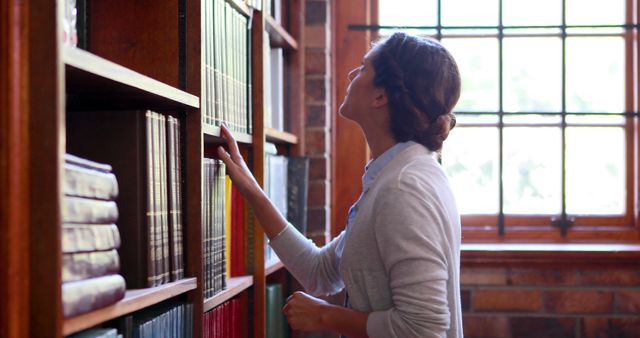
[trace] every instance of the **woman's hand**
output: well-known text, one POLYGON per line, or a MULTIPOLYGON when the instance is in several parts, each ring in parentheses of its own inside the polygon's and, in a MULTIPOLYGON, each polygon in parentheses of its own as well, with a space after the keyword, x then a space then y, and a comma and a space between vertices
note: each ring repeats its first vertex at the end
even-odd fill
POLYGON ((225 164, 227 173, 241 194, 246 198, 250 200, 254 199, 261 191, 260 187, 253 175, 247 166, 242 156, 239 151, 237 143, 232 134, 226 126, 227 125, 221 124, 221 137, 226 140, 230 153, 229 153, 220 145, 217 150, 220 158, 225 164))
POLYGON ((296 330, 309 331, 315 331, 328 330, 323 321, 323 315, 328 308, 332 306, 332 305, 323 300, 311 296, 303 292, 297 291, 288 298, 283 310, 291 327, 296 330))

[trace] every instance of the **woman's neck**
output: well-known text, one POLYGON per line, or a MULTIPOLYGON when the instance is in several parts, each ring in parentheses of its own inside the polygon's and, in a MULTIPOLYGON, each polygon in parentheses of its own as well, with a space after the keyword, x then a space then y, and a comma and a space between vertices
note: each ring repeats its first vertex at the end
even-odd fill
POLYGON ((372 159, 376 159, 386 151, 396 144, 397 142, 390 132, 385 132, 378 130, 374 131, 370 131, 364 130, 365 137, 368 145, 371 151, 371 155, 372 159))

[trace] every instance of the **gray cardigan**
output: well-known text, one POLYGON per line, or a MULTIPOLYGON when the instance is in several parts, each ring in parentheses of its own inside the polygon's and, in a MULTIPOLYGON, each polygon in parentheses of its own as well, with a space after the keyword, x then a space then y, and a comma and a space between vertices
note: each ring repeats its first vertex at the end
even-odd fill
POLYGON ((335 293, 346 287, 352 309, 370 313, 367 324, 368 337, 391 338, 459 337, 463 337, 459 285, 460 219, 447 178, 431 152, 417 143, 403 151, 380 172, 367 195, 361 202, 357 217, 348 235, 343 232, 323 248, 318 248, 290 225, 270 243, 287 268, 309 293, 316 295, 335 293), (344 250, 335 250, 343 246, 344 250))

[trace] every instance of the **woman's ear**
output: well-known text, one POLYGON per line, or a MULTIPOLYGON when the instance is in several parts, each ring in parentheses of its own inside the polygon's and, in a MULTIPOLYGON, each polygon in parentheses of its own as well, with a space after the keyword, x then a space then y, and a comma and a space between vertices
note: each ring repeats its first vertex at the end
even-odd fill
POLYGON ((373 98, 371 106, 373 108, 380 108, 387 105, 388 103, 388 97, 385 89, 383 88, 374 88, 373 95, 374 93, 373 98))

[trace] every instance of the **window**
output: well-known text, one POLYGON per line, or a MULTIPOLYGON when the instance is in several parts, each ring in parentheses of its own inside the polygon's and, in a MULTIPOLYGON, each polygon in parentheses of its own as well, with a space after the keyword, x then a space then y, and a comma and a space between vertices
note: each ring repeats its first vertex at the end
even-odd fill
POLYGON ((637 238, 634 213, 637 197, 637 155, 636 72, 637 46, 633 40, 638 28, 626 17, 636 1, 560 0, 378 0, 379 35, 386 35, 395 29, 438 39, 451 51, 458 63, 463 81, 462 97, 455 109, 458 125, 445 143, 441 159, 455 192, 463 219, 463 237, 470 239, 542 239, 637 238))

